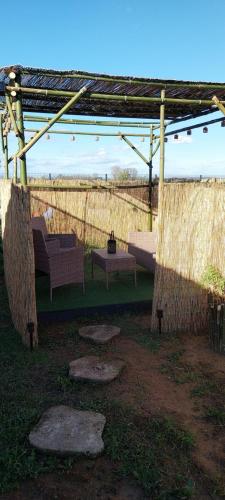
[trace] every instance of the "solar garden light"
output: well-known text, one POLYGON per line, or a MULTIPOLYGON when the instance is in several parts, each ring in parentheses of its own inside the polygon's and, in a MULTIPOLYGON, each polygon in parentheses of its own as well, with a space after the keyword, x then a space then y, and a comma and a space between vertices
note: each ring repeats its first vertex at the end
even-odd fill
POLYGON ((27 325, 27 330, 29 334, 30 338, 30 350, 32 353, 33 349, 33 339, 34 327, 34 323, 32 322, 28 322, 27 325))
POLYGON ((162 328, 160 327, 162 327, 163 311, 162 309, 157 309, 156 313, 157 315, 158 320, 158 324, 159 334, 163 333, 162 332, 162 328))

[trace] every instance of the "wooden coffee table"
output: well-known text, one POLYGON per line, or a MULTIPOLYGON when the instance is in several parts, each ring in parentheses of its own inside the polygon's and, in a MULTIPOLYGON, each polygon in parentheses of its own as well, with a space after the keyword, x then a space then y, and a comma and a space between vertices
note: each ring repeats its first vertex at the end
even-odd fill
POLYGON ((109 273, 117 271, 130 271, 128 270, 134 271, 134 283, 136 287, 136 260, 134 256, 122 250, 117 250, 116 254, 109 254, 106 249, 93 249, 91 254, 92 258, 92 279, 94 276, 94 264, 99 266, 105 271, 106 279, 106 287, 108 291, 109 285, 109 273))

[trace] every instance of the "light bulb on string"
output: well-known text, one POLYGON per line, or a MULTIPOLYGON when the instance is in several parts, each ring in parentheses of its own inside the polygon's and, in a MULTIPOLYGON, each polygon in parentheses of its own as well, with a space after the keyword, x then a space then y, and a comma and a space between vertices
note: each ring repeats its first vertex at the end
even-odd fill
POLYGON ((174 140, 178 140, 179 139, 179 135, 177 134, 174 135, 174 140))
POLYGON ((72 135, 72 137, 70 139, 71 142, 74 142, 76 139, 74 135, 72 135))
POLYGON ((221 123, 221 127, 225 127, 225 120, 222 120, 221 123))
POLYGON ((99 141, 99 136, 96 136, 95 139, 95 141, 99 141))
POLYGON ((48 133, 46 136, 46 140, 50 140, 50 135, 48 133))
POLYGON ((192 130, 190 128, 188 131, 187 129, 187 134, 188 136, 192 135, 192 130))
POLYGON ((206 127, 203 128, 203 133, 208 133, 208 128, 206 127))

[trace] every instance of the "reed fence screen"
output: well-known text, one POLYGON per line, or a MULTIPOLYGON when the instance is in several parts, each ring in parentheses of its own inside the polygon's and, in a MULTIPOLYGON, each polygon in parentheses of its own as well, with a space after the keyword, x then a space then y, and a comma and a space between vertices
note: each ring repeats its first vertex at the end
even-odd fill
POLYGON ((208 314, 207 293, 202 284, 202 276, 209 265, 214 266, 225 278, 225 182, 212 182, 214 183, 165 184, 159 194, 158 237, 158 246, 153 303, 152 324, 152 330, 157 332, 159 325, 159 319, 161 315, 162 331, 171 332, 185 331, 191 334, 208 330, 208 314))
MULTIPOLYGON (((123 248, 127 247, 129 231, 148 231, 149 223, 148 186, 140 186, 136 187, 132 185, 121 188, 112 187, 98 187, 82 188, 82 186, 74 186, 73 180, 65 186, 65 182, 46 181, 46 188, 44 182, 40 188, 37 183, 33 182, 30 187, 31 193, 31 209, 32 215, 45 215, 49 231, 54 233, 59 232, 70 233, 75 232, 82 243, 88 246, 105 247, 109 234, 113 229, 119 247, 123 248)), ((156 225, 156 220, 157 190, 155 189, 153 198, 154 202, 154 222, 156 225)))
POLYGON ((0 185, 1 211, 4 264, 4 272, 12 320, 16 329, 21 335, 23 341, 26 345, 30 345, 30 334, 27 328, 27 323, 33 323, 33 345, 37 344, 38 340, 37 333, 37 319, 35 289, 35 270, 32 234, 30 226, 30 197, 29 192, 25 192, 21 187, 12 184, 11 181, 1 180, 0 185))

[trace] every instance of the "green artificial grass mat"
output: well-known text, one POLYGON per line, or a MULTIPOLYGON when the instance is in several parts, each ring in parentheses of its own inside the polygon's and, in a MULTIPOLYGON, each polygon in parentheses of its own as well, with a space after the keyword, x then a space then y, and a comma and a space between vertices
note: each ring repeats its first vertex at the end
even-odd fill
POLYGON ((38 312, 55 311, 67 310, 81 308, 93 307, 103 305, 118 304, 147 301, 151 301, 153 297, 154 278, 153 275, 141 267, 137 266, 137 287, 134 286, 134 272, 129 272, 111 273, 109 279, 109 290, 106 290, 105 273, 101 268, 95 266, 95 275, 93 280, 91 277, 91 266, 90 257, 87 257, 85 263, 85 295, 83 295, 82 286, 78 284, 74 285, 66 285, 53 290, 53 299, 52 303, 50 302, 49 281, 49 277, 45 275, 40 276, 36 276, 36 292, 37 308, 38 312))

